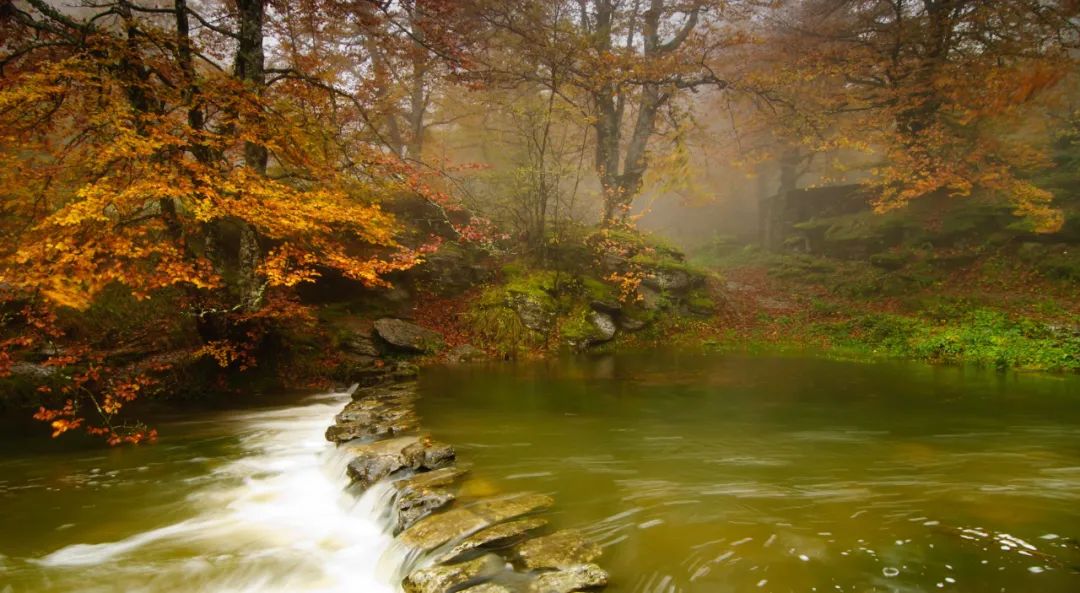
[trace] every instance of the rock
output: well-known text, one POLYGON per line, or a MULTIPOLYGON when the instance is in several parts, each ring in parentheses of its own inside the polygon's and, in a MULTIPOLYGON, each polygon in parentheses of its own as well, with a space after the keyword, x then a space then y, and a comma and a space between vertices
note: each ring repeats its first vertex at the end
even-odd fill
POLYGON ((453 465, 439 469, 422 472, 394 482, 393 485, 397 492, 394 503, 397 514, 395 528, 395 534, 403 531, 419 520, 455 500, 455 494, 443 487, 451 485, 468 471, 453 465))
POLYGON ((389 345, 400 350, 417 353, 429 353, 440 349, 445 345, 442 336, 431 330, 400 319, 390 318, 383 318, 374 322, 374 328, 377 335, 389 345))
POLYGON ((390 372, 390 376, 397 381, 402 381, 415 378, 419 375, 419 368, 417 365, 404 361, 400 361, 395 363, 390 372))
POLYGON ((492 270, 485 263, 489 256, 483 249, 466 247, 454 242, 448 241, 443 243, 435 253, 426 255, 422 263, 409 270, 406 274, 418 277, 422 284, 435 290, 440 294, 457 294, 477 285, 490 278, 492 270))
POLYGON ((606 572, 594 564, 579 564, 555 571, 544 573, 538 576, 529 586, 530 593, 572 593, 584 589, 603 587, 608 583, 608 576, 606 572))
POLYGON ((344 444, 354 452, 356 456, 347 466, 347 473, 351 480, 366 489, 382 478, 403 470, 435 470, 449 465, 454 460, 454 451, 451 446, 433 441, 426 437, 411 436, 395 438, 361 445, 344 444))
POLYGON ((482 500, 468 507, 482 517, 487 519, 489 523, 494 523, 548 508, 554 504, 554 500, 549 496, 531 493, 524 493, 505 497, 482 500))
POLYGON ((453 508, 445 512, 429 516, 419 521, 401 533, 398 540, 411 547, 424 550, 432 550, 450 541, 464 536, 486 526, 489 522, 467 508, 453 508))
POLYGON ((642 280, 642 284, 646 286, 660 291, 681 292, 686 290, 692 286, 692 279, 688 273, 682 270, 661 268, 654 270, 642 280))
POLYGON ((550 330, 555 318, 555 312, 548 299, 546 299, 528 294, 514 292, 507 297, 507 304, 517 315, 525 327, 536 332, 546 333, 550 330))
POLYGON ((659 291, 647 286, 644 283, 637 288, 638 301, 644 309, 651 311, 655 311, 663 308, 665 302, 662 295, 659 291))
POLYGON ((417 521, 429 515, 434 511, 444 507, 455 499, 455 495, 445 489, 433 488, 415 488, 401 493, 395 500, 395 508, 397 512, 397 519, 395 527, 395 534, 409 527, 417 521))
POLYGON ((429 488, 447 486, 453 483, 468 472, 468 468, 464 468, 455 465, 434 470, 418 473, 412 476, 398 480, 393 483, 394 487, 400 492, 404 492, 410 489, 429 488))
POLYGON ((553 504, 553 500, 548 496, 536 494, 522 494, 514 496, 483 500, 468 507, 454 508, 442 513, 431 515, 417 522, 400 535, 400 541, 408 546, 425 550, 431 550, 453 540, 461 538, 488 526, 549 507, 553 504))
POLYGON ((415 389, 412 385, 383 388, 367 389, 353 393, 353 399, 335 418, 335 424, 327 429, 325 436, 328 441, 340 443, 359 438, 381 439, 417 430, 419 423, 414 406, 416 396, 415 389))
POLYGON ((463 363, 487 359, 487 354, 483 351, 469 344, 464 344, 454 348, 447 354, 447 358, 450 362, 457 363, 463 363))
POLYGON ((501 571, 505 563, 497 556, 491 554, 466 562, 449 565, 437 565, 415 571, 405 578, 402 584, 405 593, 449 593, 472 581, 488 577, 501 571))
POLYGON ((585 311, 582 317, 577 318, 562 326, 562 339, 570 348, 581 349, 610 341, 615 335, 617 328, 614 320, 610 315, 593 310, 585 311))
POLYGON ((381 353, 368 333, 354 331, 343 337, 340 343, 341 349, 348 353, 358 355, 374 358, 377 358, 381 353))
POLYGON ((515 551, 524 566, 530 569, 561 569, 591 562, 600 557, 601 549, 597 545, 586 540, 579 532, 571 530, 565 530, 527 541, 518 546, 515 551))
POLYGON ((482 548, 504 547, 525 536, 528 532, 542 527, 548 523, 545 519, 537 518, 528 518, 494 525, 473 534, 460 541, 452 548, 440 557, 440 562, 454 561, 466 553, 482 548))
POLYGON ((617 316, 622 310, 622 305, 616 301, 607 301, 593 300, 589 305, 592 310, 613 316, 617 316))
POLYGON ((618 327, 610 314, 594 310, 589 313, 588 320, 592 326, 597 330, 590 338, 590 343, 595 344, 609 341, 614 338, 618 327))

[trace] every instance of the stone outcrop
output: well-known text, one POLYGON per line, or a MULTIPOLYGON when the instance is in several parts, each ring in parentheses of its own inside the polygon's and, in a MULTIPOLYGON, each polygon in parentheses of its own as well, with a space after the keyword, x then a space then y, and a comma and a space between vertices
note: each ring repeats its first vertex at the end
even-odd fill
POLYGON ((355 456, 348 464, 347 473, 353 483, 365 488, 386 477, 404 470, 422 471, 443 468, 453 462, 455 454, 451 446, 433 441, 428 438, 414 435, 361 444, 344 443, 355 456))
POLYGON ((332 442, 341 443, 355 439, 380 439, 416 431, 419 425, 413 404, 415 397, 415 390, 410 386, 405 387, 391 386, 363 392, 361 397, 347 404, 344 410, 335 417, 335 424, 327 429, 325 437, 332 442))
POLYGON ((515 312, 523 325, 530 330, 543 334, 550 331, 556 319, 556 312, 549 296, 541 296, 517 292, 513 292, 507 296, 507 306, 515 312))
POLYGON ((402 351, 416 353, 429 353, 437 351, 445 347, 445 343, 441 335, 431 330, 403 320, 394 318, 382 318, 374 322, 375 334, 382 340, 391 347, 402 351))

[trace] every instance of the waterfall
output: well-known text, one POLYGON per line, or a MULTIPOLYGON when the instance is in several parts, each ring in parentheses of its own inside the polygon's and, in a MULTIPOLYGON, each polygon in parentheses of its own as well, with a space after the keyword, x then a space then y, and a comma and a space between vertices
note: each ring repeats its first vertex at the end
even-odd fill
POLYGON ((65 546, 34 561, 57 580, 78 579, 80 591, 168 591, 288 593, 312 592, 389 593, 396 590, 387 577, 399 571, 379 563, 392 541, 380 522, 387 499, 382 488, 373 488, 358 498, 346 492, 345 466, 350 459, 323 438, 324 430, 349 396, 344 392, 311 397, 297 406, 231 414, 242 443, 240 454, 212 470, 211 476, 188 496, 189 507, 197 510, 175 521, 116 541, 81 543, 65 546))

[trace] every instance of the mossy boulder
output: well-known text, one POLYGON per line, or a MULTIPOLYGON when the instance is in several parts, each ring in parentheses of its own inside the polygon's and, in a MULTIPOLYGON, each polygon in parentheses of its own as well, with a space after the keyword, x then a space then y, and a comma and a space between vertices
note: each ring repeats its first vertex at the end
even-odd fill
POLYGON ((439 334, 431 330, 403 320, 394 318, 382 318, 374 322, 374 329, 377 336, 391 347, 401 351, 416 353, 428 353, 437 351, 445 347, 444 338, 439 334))
POLYGON ((506 301, 509 308, 514 311, 524 326, 530 330, 541 333, 546 333, 550 331, 556 319, 556 311, 553 299, 544 293, 540 295, 529 292, 508 291, 506 301))
POLYGON ((579 311, 564 323, 561 329, 562 340, 572 348, 580 349, 610 341, 615 337, 618 327, 612 315, 592 309, 579 311))

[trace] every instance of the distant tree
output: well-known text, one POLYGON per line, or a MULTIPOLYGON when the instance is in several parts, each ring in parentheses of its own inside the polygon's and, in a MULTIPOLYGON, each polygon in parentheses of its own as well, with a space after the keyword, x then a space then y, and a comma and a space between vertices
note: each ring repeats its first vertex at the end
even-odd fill
POLYGON ((485 15, 495 26, 516 36, 521 50, 535 57, 524 62, 530 68, 514 73, 547 85, 580 108, 593 129, 595 154, 593 164, 603 190, 603 224, 612 225, 624 222, 635 197, 640 193, 649 163, 649 152, 664 120, 665 109, 676 115, 679 98, 699 88, 728 89, 732 83, 710 68, 734 45, 747 41, 733 24, 745 17, 746 2, 723 2, 712 0, 593 0, 546 2, 520 0, 513 2, 488 2, 485 15))
POLYGON ((787 3, 773 15, 776 23, 769 34, 770 70, 759 70, 757 84, 772 88, 772 105, 782 116, 787 134, 815 150, 857 148, 873 151, 880 157, 872 172, 880 209, 895 208, 914 198, 937 192, 966 196, 976 188, 1005 194, 1038 231, 1051 231, 1061 226, 1061 215, 1051 204, 1053 196, 1030 181, 1030 173, 1049 164, 1044 149, 1021 134, 1021 120, 1035 100, 1076 66, 1072 55, 1078 41, 1077 4, 1069 1, 1013 0, 986 2, 979 0, 809 0, 787 3))

